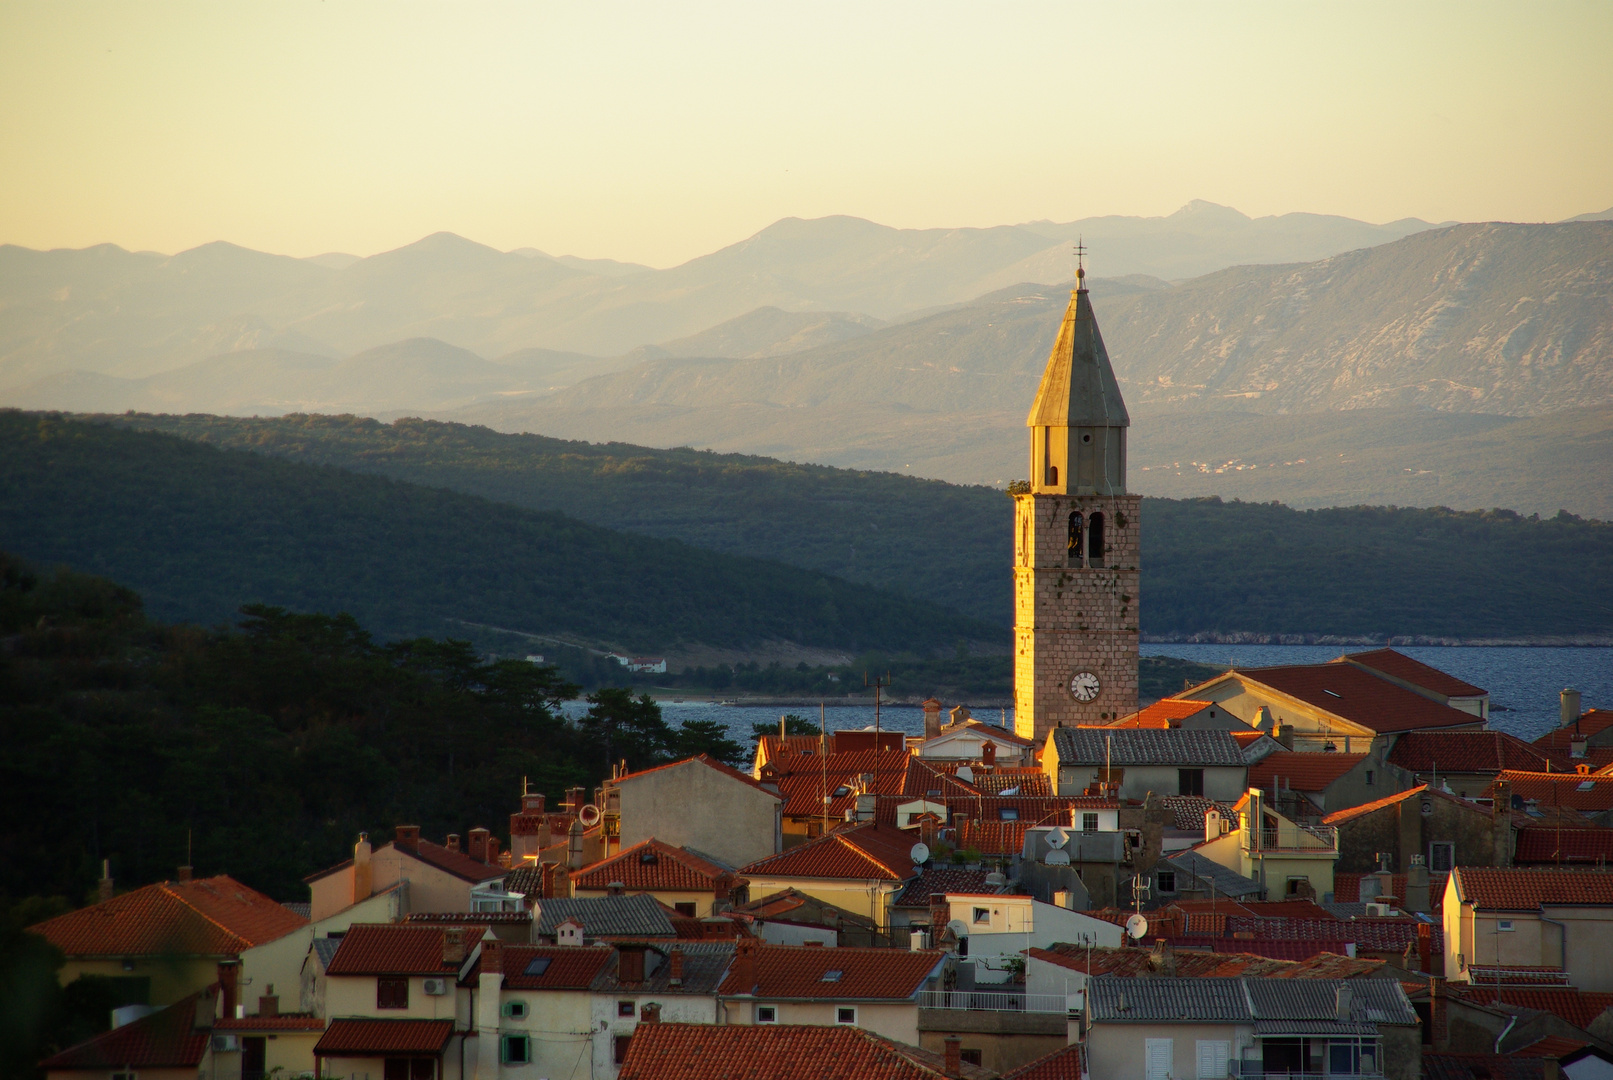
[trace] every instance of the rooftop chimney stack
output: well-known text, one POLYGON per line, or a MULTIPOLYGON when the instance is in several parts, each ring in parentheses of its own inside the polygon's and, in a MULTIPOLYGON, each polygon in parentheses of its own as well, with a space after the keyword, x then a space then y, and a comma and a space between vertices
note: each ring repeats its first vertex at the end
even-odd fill
POLYGON ((1204 837, 1207 842, 1219 839, 1221 835, 1221 816, 1218 809, 1212 807, 1206 810, 1204 817, 1204 837))
POLYGON ((352 902, 357 903, 370 897, 373 891, 373 869, 371 860, 372 849, 367 833, 361 832, 354 847, 353 868, 352 902))
POLYGON ((478 827, 470 830, 468 837, 468 848, 467 852, 470 858, 479 862, 487 862, 487 841, 489 837, 489 831, 484 828, 478 827))
POLYGON ((943 705, 939 700, 932 698, 927 700, 922 704, 924 719, 924 736, 926 740, 938 737, 941 732, 941 712, 943 705))
POLYGON ((1570 757, 1576 759, 1582 759, 1587 757, 1588 747, 1588 737, 1582 733, 1577 732, 1570 735, 1570 757))
POLYGON ((456 967, 463 963, 466 956, 465 928, 461 927, 448 927, 444 929, 442 948, 442 957, 444 965, 452 965, 456 967))
POLYGON ((944 1039, 945 1074, 949 1077, 957 1078, 962 1076, 961 1039, 957 1034, 950 1034, 944 1039))
POLYGON ((267 984, 265 988, 266 992, 259 997, 259 1003, 258 1013, 259 1017, 272 1018, 278 1016, 279 997, 274 992, 274 984, 267 984))
POLYGON ((178 867, 178 881, 182 883, 193 881, 193 867, 189 865, 183 865, 178 867))
POLYGON ((738 992, 742 994, 753 994, 757 981, 757 952, 758 944, 755 938, 741 938, 736 941, 734 968, 738 992))
POLYGON ((217 965, 217 977, 220 985, 221 1003, 221 1016, 227 1020, 236 1018, 240 961, 235 959, 220 960, 217 965))
POLYGON ((659 1023, 661 1007, 658 1003, 645 1003, 641 1006, 640 1015, 640 1023, 644 1024, 659 1023))
POLYGON ((446 838, 446 842, 445 846, 449 851, 456 852, 460 852, 460 835, 456 833, 449 833, 446 838))
POLYGON ((398 825, 396 829, 394 844, 395 849, 413 854, 418 854, 420 835, 420 827, 413 825, 398 825))
POLYGON ((620 897, 624 895, 625 889, 624 883, 619 881, 612 881, 607 883, 606 890, 608 896, 615 897, 620 897))
POLYGON ((573 819, 568 834, 567 866, 574 871, 583 867, 583 836, 584 830, 580 820, 573 819))
POLYGON ((1340 985, 1336 991, 1336 1019, 1342 1023, 1349 1023, 1352 1017, 1353 997, 1353 989, 1347 985, 1340 985))
POLYGON ((681 987, 683 983, 684 961, 684 955, 680 947, 675 946, 669 951, 668 966, 668 984, 672 987, 681 987))
POLYGON ((1560 692, 1560 706, 1561 712, 1560 721, 1563 726, 1576 725, 1581 715, 1581 692, 1571 688, 1566 688, 1560 692))
POLYGON ((982 762, 985 767, 995 767, 996 761, 997 746, 995 742, 988 740, 983 744, 982 751, 982 762))
POLYGON ((102 875, 98 885, 98 897, 100 902, 105 902, 113 898, 114 892, 114 885, 110 870, 110 859, 103 859, 102 875))

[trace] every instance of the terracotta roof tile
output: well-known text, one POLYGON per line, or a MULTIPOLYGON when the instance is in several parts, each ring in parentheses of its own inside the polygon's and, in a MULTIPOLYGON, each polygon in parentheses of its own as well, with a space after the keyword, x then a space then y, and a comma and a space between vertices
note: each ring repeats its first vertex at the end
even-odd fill
POLYGON ((1186 718, 1212 707, 1217 703, 1205 700, 1174 698, 1164 698, 1138 711, 1108 724, 1090 725, 1080 725, 1105 728, 1168 728, 1186 718))
POLYGON ((1331 752, 1308 752, 1279 751, 1267 755, 1248 769, 1248 787, 1270 788, 1278 780, 1287 788, 1309 793, 1321 792, 1360 763, 1368 755, 1331 752))
POLYGON ((1520 863, 1570 863, 1613 864, 1613 829, 1595 827, 1574 829, 1570 828, 1527 827, 1517 831, 1514 861, 1520 863))
POLYGON ((308 1014, 279 1014, 274 1016, 261 1016, 255 1015, 236 1018, 220 1018, 214 1023, 215 1030, 229 1032, 252 1032, 265 1031, 312 1032, 325 1030, 326 1022, 323 1018, 308 1014))
POLYGON ((1549 1058, 1556 1059, 1573 1054, 1593 1044, 1586 1041, 1557 1036, 1548 1036, 1512 1052, 1515 1056, 1549 1058))
POLYGON ((1511 795, 1538 802, 1544 806, 1565 806, 1588 813, 1601 813, 1613 808, 1613 776, 1556 772, 1525 772, 1508 770, 1497 774, 1496 779, 1483 795, 1492 797, 1496 789, 1495 785, 1504 782, 1510 785, 1511 795))
POLYGON ((103 1072, 128 1067, 135 1069, 196 1069, 207 1049, 209 1033, 195 1027, 197 1008, 204 995, 199 993, 189 996, 164 1009, 78 1044, 44 1060, 41 1064, 43 1070, 94 1070, 103 1072))
MULTIPOLYGON (((946 1074, 928 1063, 936 1055, 882 1038, 854 1026, 742 1025, 674 1024, 640 1024, 633 1034, 618 1080, 939 1080, 946 1074)), ((985 1077, 991 1074, 965 1065, 965 1077, 985 1077)))
POLYGON ((1332 663, 1349 662, 1390 676, 1446 697, 1477 697, 1487 695, 1485 690, 1390 648, 1347 654, 1332 663))
POLYGON ((1471 1054, 1425 1051, 1422 1056, 1422 1080, 1472 1080, 1483 1077, 1493 1080, 1544 1080, 1542 1059, 1521 1057, 1513 1054, 1504 1055, 1477 1053, 1471 1054))
POLYGON ((973 729, 977 729, 997 740, 1022 747, 1030 747, 1035 745, 1035 740, 1023 737, 1003 726, 971 718, 956 724, 950 723, 942 725, 941 736, 953 735, 973 729))
POLYGON ((1453 871, 1459 897, 1483 910, 1537 911, 1542 905, 1613 905, 1613 871, 1535 867, 1529 868, 1490 868, 1458 867, 1453 871))
POLYGON ((1608 1008, 1613 1007, 1613 993, 1588 992, 1569 987, 1523 987, 1505 986, 1501 988, 1499 1004, 1495 986, 1465 986, 1448 983, 1451 992, 1482 1005, 1514 1011, 1521 1009, 1548 1012, 1561 1018, 1576 1027, 1585 1029, 1608 1008))
MULTIPOLYGON (((607 946, 573 946, 505 945, 500 948, 501 965, 505 988, 513 990, 586 990, 607 964, 611 963, 616 950, 607 946)), ((481 972, 481 958, 479 954, 467 973, 467 982, 474 986, 481 972)))
MULTIPOLYGON (((503 877, 509 870, 505 867, 480 861, 461 851, 453 851, 445 846, 421 839, 413 852, 404 851, 403 854, 412 854, 421 861, 471 883, 479 883, 503 877)), ((397 851, 395 843, 387 846, 397 851)))
MULTIPOLYGON (((354 924, 344 935, 327 970, 332 976, 457 974, 459 965, 443 961, 445 926, 409 924, 354 924)), ((486 926, 465 927, 466 953, 470 952, 486 931, 486 926)))
POLYGON ((742 868, 742 873, 751 878, 795 877, 901 881, 913 875, 910 852, 915 841, 915 836, 888 825, 866 822, 837 830, 779 854, 767 857, 742 868))
POLYGON ((267 897, 225 875, 184 883, 167 882, 147 886, 30 927, 70 956, 129 956, 169 954, 227 956, 286 935, 309 921, 267 897))
POLYGON ((1043 1057, 1035 1060, 1003 1075, 1003 1080, 1086 1080, 1085 1055, 1085 1043, 1074 1043, 1043 1057))
POLYGON ((1023 854, 1026 831, 1036 823, 1025 821, 984 821, 966 820, 957 825, 956 836, 958 847, 962 850, 978 851, 983 855, 993 857, 1013 857, 1023 854))
POLYGON ((1390 763, 1413 772, 1424 773, 1494 773, 1504 769, 1544 771, 1550 759, 1545 752, 1504 731, 1472 731, 1408 732, 1398 738, 1387 759, 1390 763))
POLYGON ((1252 681, 1380 733, 1482 724, 1478 717, 1439 703, 1350 664, 1330 663, 1241 669, 1224 677, 1252 681))
POLYGON ((1334 812, 1325 816, 1322 822, 1327 825, 1338 825, 1367 815, 1413 798, 1424 796, 1446 800, 1478 814, 1489 815, 1489 808, 1437 789, 1430 789, 1424 784, 1393 795, 1386 796, 1377 800, 1334 812))
POLYGON ((1571 748, 1571 741, 1575 735, 1594 736, 1613 726, 1613 709, 1593 709, 1582 714, 1577 723, 1555 727, 1532 741, 1532 745, 1540 749, 1567 757, 1571 748))
POLYGON ((939 868, 928 868, 918 877, 911 881, 892 903, 892 907, 917 908, 928 908, 931 893, 986 892, 988 871, 982 870, 939 868))
POLYGON ((823 999, 845 1001, 902 1001, 913 997, 945 959, 945 953, 929 950, 918 951, 851 947, 823 948, 771 945, 744 941, 718 992, 724 995, 752 994, 759 999, 823 999), (754 951, 755 985, 743 986, 743 951, 747 948, 754 951))
POLYGON ((713 892, 724 881, 731 883, 736 880, 733 873, 711 861, 655 839, 651 838, 623 850, 611 857, 576 871, 571 879, 574 888, 603 890, 613 883, 621 883, 628 891, 662 891, 713 892))
POLYGON ((344 1056, 382 1056, 388 1054, 441 1054, 449 1042, 453 1029, 453 1020, 397 1019, 334 1019, 315 1047, 314 1054, 321 1057, 344 1056))

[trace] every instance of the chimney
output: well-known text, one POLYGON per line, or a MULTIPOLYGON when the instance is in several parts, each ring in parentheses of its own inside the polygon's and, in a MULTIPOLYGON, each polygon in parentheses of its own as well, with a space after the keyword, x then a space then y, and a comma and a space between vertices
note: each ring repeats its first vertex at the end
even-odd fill
POLYGON ((1340 985, 1336 991, 1336 1019, 1342 1023, 1350 1022, 1352 1016, 1353 996, 1353 989, 1347 985, 1340 985))
POLYGON ((1566 688, 1560 692, 1560 721, 1563 726, 1572 724, 1576 725, 1581 715, 1581 693, 1577 690, 1570 688, 1566 688))
POLYGON ((607 896, 616 897, 622 897, 625 892, 625 887, 623 882, 619 881, 612 881, 607 883, 606 890, 607 896))
POLYGON ((221 995, 221 1016, 227 1020, 235 1018, 238 998, 238 988, 240 961, 235 959, 218 961, 217 974, 221 995))
POLYGON ((500 849, 501 844, 498 838, 494 836, 489 836, 486 845, 486 862, 490 865, 509 865, 509 859, 501 859, 500 849))
POLYGON ((1576 731, 1570 738, 1570 758, 1581 759, 1587 757, 1588 736, 1576 731))
POLYGON ((949 1077, 957 1078, 962 1076, 961 1045, 961 1038, 955 1034, 949 1034, 944 1041, 944 1051, 945 1059, 944 1072, 949 1077))
POLYGON ((496 938, 487 938, 480 942, 481 947, 480 966, 481 976, 484 983, 490 973, 502 979, 503 966, 502 955, 503 943, 496 938))
POLYGON ((451 965, 457 967, 462 964, 466 956, 465 928, 461 927, 448 927, 444 929, 442 945, 442 957, 444 965, 451 965))
POLYGON ((855 821, 871 821, 875 819, 877 797, 873 792, 857 794, 855 801, 855 821))
POLYGON ((922 704, 924 719, 924 739, 932 739, 938 737, 941 731, 941 717, 942 703, 932 697, 922 704))
POLYGON ((99 882, 98 895, 100 902, 106 902, 114 896, 113 880, 110 873, 110 859, 103 859, 102 876, 99 882))
POLYGON ((996 763, 997 746, 995 742, 988 740, 983 744, 982 751, 982 761, 984 766, 990 767, 994 767, 996 763))
POLYGON ((467 853, 473 860, 484 863, 489 861, 487 857, 487 843, 489 836, 489 831, 484 828, 478 827, 471 830, 468 837, 468 848, 467 853))
POLYGON ((1206 810, 1204 817, 1204 837, 1206 841, 1217 840, 1221 835, 1221 816, 1218 810, 1212 807, 1206 810))
POLYGON ((736 951, 733 967, 737 993, 744 995, 754 993, 757 981, 757 941, 753 938, 741 938, 736 941, 736 951))
POLYGON ((370 897, 373 891, 373 869, 371 860, 372 850, 367 833, 361 833, 354 847, 352 885, 352 902, 357 903, 370 897))
MULTIPOLYGON (((574 819, 571 824, 568 836, 567 866, 573 870, 580 869, 583 865, 583 854, 584 830, 580 820, 574 819)), ((579 792, 582 789, 573 789, 579 792)))
POLYGON ((1407 874, 1405 906, 1408 911, 1428 914, 1431 909, 1430 884, 1425 858, 1419 854, 1411 856, 1407 874))
POLYGON ((267 984, 265 988, 266 992, 259 997, 258 1008, 258 1016, 263 1017, 275 1017, 279 1015, 278 1009, 279 999, 275 993, 273 984, 267 984))
POLYGON ((944 893, 931 893, 929 897, 930 923, 935 939, 939 940, 940 935, 945 931, 948 922, 949 906, 944 893))
POLYGON ((522 814, 543 814, 545 810, 545 796, 540 793, 529 793, 522 796, 522 814))
POLYGON ((1427 923, 1418 923, 1417 946, 1420 970, 1426 973, 1431 973, 1432 967, 1432 925, 1427 923))
POLYGON ((568 813, 574 816, 580 812, 585 800, 585 788, 578 786, 567 789, 565 806, 568 813))
POLYGON ((502 942, 490 937, 481 942, 480 967, 473 1015, 469 1018, 472 1025, 485 1032, 496 1032, 503 1023, 501 1001, 504 975, 503 971, 502 942))
POLYGON ((684 955, 680 947, 675 946, 669 951, 668 964, 668 985, 672 987, 681 987, 683 983, 684 955))
POLYGON ((639 1022, 643 1024, 658 1023, 660 1019, 661 1006, 657 1003, 645 1003, 641 1006, 639 1022))
POLYGON ((178 881, 182 883, 193 881, 193 867, 188 865, 183 865, 178 867, 178 881))
POLYGON ((420 831, 419 826, 409 825, 401 825, 396 827, 394 845, 395 849, 417 855, 419 847, 420 831))
POLYGON ((1279 722, 1272 727, 1271 737, 1286 749, 1291 751, 1294 747, 1295 729, 1293 725, 1279 722))
POLYGON ((957 706, 949 711, 949 720, 951 725, 957 725, 973 718, 969 709, 964 706, 957 706))
POLYGON ((456 833, 451 833, 447 835, 445 845, 446 849, 452 852, 460 852, 460 835, 456 833))

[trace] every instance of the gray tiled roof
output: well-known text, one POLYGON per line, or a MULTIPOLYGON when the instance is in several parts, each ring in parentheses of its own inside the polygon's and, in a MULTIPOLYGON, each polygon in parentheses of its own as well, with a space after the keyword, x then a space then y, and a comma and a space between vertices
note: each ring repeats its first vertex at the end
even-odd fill
POLYGON ((617 978, 617 966, 613 959, 595 978, 590 988, 593 993, 666 994, 687 994, 706 995, 715 993, 731 963, 735 950, 733 942, 688 942, 653 947, 646 953, 646 978, 642 981, 625 987, 617 978), (684 957, 682 986, 675 988, 669 985, 670 970, 669 955, 673 948, 681 949, 684 957))
POLYGON ((313 940, 313 948, 317 961, 321 969, 328 968, 330 963, 341 943, 342 938, 320 937, 313 940))
POLYGON ((1416 1025, 1417 1017, 1399 984, 1391 979, 1278 979, 1186 978, 1100 976, 1089 981, 1090 1011, 1092 1022, 1222 1022, 1271 1024, 1271 1032, 1310 1030, 1320 1033, 1359 1031, 1366 1034, 1376 1024, 1416 1025), (1341 1022, 1336 1014, 1338 989, 1348 986, 1352 999, 1350 1020, 1341 1022))
POLYGON ((1112 765, 1245 766, 1242 750, 1230 732, 1218 730, 1056 728, 1053 733, 1054 744, 1060 765, 1103 765, 1107 752, 1112 765))
POLYGON ((630 896, 583 898, 553 898, 534 901, 538 914, 536 931, 538 935, 553 935, 558 924, 569 917, 578 919, 583 925, 585 937, 627 937, 676 938, 676 931, 665 911, 652 895, 636 894, 630 896))
POLYGON ((1178 879, 1178 892, 1184 884, 1192 887, 1193 876, 1202 881, 1214 881, 1215 895, 1234 898, 1258 895, 1262 890, 1260 883, 1219 864, 1194 851, 1181 851, 1165 860, 1179 872, 1191 875, 1186 883, 1178 879))

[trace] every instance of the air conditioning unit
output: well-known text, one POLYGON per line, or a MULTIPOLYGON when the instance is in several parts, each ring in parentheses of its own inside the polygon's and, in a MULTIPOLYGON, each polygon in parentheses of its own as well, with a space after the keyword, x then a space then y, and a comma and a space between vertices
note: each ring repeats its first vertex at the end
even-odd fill
POLYGON ((236 1052, 240 1050, 239 1036, 216 1034, 211 1037, 211 1048, 214 1053, 236 1052))
POLYGON ((448 993, 448 984, 445 978, 428 978, 423 980, 424 993, 430 996, 441 996, 448 993))
POLYGON ((1367 917, 1373 917, 1386 918, 1391 916, 1393 910, 1391 905, 1379 903, 1369 903, 1365 905, 1365 913, 1367 917))

